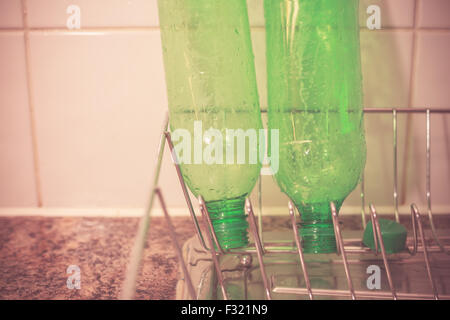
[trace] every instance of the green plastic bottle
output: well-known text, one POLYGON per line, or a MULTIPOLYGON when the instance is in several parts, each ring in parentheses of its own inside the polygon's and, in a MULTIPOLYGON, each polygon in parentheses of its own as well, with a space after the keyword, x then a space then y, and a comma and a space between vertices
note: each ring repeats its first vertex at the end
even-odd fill
POLYGON ((279 169, 275 176, 276 180, 282 191, 290 197, 299 210, 301 218, 300 228, 303 250, 308 253, 328 253, 337 251, 330 209, 330 201, 334 202, 338 211, 347 195, 358 185, 365 164, 366 152, 362 105, 362 83, 359 38, 358 9, 358 0, 265 0, 268 89, 268 112, 270 129, 279 129, 280 145, 279 169))
POLYGON ((159 13, 170 117, 170 126, 182 173, 186 183, 195 196, 203 196, 221 247, 226 249, 241 247, 248 244, 247 223, 244 209, 245 199, 256 183, 261 167, 258 155, 259 149, 259 131, 262 127, 246 1, 239 0, 158 0, 159 13), (243 140, 227 133, 229 129, 236 130, 241 129, 244 134, 243 140), (189 147, 183 148, 182 142, 187 140, 190 135, 189 147))

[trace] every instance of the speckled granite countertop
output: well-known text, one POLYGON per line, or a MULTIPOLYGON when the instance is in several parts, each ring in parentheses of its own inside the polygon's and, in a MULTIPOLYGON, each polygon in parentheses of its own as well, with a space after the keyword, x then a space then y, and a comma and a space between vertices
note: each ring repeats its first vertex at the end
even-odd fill
MULTIPOLYGON (((129 257, 139 222, 138 218, 83 218, 1 217, 0 222, 0 299, 118 299, 129 257), (69 265, 78 265, 81 271, 81 290, 68 289, 66 285, 67 277, 66 270, 69 265)), ((143 267, 137 284, 136 299, 174 299, 177 279, 178 263, 167 229, 165 219, 157 217, 152 219, 151 230, 143 257, 143 267)), ((172 218, 181 244, 195 234, 189 218, 172 218)), ((285 217, 264 217, 265 231, 289 227, 289 219, 285 217)), ((345 217, 344 228, 354 229, 358 227, 358 217, 349 218, 345 217)), ((448 226, 450 220, 446 218, 444 224, 448 226)), ((439 227, 443 226, 440 220, 439 227)))

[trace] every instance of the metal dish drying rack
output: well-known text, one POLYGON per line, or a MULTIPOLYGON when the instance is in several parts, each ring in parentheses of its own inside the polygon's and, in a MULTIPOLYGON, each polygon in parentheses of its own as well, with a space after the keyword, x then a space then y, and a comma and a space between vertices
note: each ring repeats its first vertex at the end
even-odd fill
MULTIPOLYGON (((450 109, 406 108, 366 108, 363 113, 368 114, 381 113, 392 114, 394 161, 393 159, 394 180, 393 187, 394 211, 395 221, 400 222, 398 206, 397 179, 398 166, 397 153, 397 114, 402 113, 417 113, 426 115, 426 186, 427 214, 432 236, 426 238, 422 220, 424 218, 415 204, 411 204, 412 237, 408 237, 403 257, 423 256, 422 268, 432 293, 422 292, 401 293, 396 290, 391 270, 391 256, 386 253, 381 233, 378 215, 374 204, 369 205, 370 217, 374 231, 375 252, 362 245, 361 239, 343 239, 340 218, 333 202, 330 203, 337 247, 337 255, 340 259, 346 280, 347 289, 313 288, 308 270, 308 263, 302 250, 295 213, 296 209, 291 201, 287 204, 294 241, 281 242, 264 242, 262 238, 262 212, 261 179, 259 179, 258 192, 259 209, 256 218, 250 199, 246 199, 245 209, 247 214, 250 233, 254 241, 245 248, 222 250, 215 233, 205 204, 201 195, 198 199, 204 230, 200 226, 178 163, 168 127, 168 116, 165 121, 159 147, 157 166, 146 212, 142 219, 129 264, 122 298, 132 298, 143 249, 146 241, 150 220, 150 215, 155 197, 159 199, 179 261, 187 298, 198 299, 200 294, 196 290, 169 214, 162 192, 158 187, 158 181, 166 141, 167 142, 192 220, 200 248, 212 261, 217 281, 217 286, 223 299, 230 299, 226 288, 220 262, 220 258, 231 254, 241 256, 241 265, 251 264, 252 255, 256 255, 265 298, 272 299, 274 294, 281 295, 297 295, 312 299, 319 297, 334 297, 358 299, 450 299, 450 294, 439 294, 429 257, 435 253, 450 255, 450 236, 446 235, 439 237, 434 223, 431 202, 431 114, 450 114, 450 109), (352 255, 378 255, 380 252, 389 290, 357 290, 354 285, 348 257, 352 255), (266 271, 265 257, 272 254, 287 254, 298 256, 304 287, 287 287, 277 285, 276 273, 269 277, 266 271)), ((366 224, 364 176, 361 185, 361 222, 363 230, 366 224)), ((397 261, 406 262, 407 258, 401 258, 397 261)))

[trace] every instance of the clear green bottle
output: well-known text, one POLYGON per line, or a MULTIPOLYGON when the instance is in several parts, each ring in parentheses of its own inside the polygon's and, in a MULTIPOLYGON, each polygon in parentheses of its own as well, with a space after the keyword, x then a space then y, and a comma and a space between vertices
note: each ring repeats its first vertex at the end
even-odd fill
POLYGON ((265 0, 266 37, 268 81, 269 129, 279 129, 280 142, 280 152, 279 169, 275 176, 279 186, 294 202, 301 215, 300 233, 304 250, 308 253, 327 253, 336 251, 336 245, 329 202, 333 200, 338 211, 347 196, 358 184, 365 164, 366 152, 362 106, 362 83, 359 38, 358 9, 358 0, 265 0))
POLYGON ((245 198, 255 185, 261 166, 258 156, 259 144, 259 131, 262 127, 247 9, 246 0, 158 0, 170 119, 170 126, 174 139, 177 139, 177 128, 192 136, 188 144, 191 148, 182 148, 181 137, 174 143, 179 157, 184 159, 180 164, 182 173, 186 183, 195 196, 203 196, 221 246, 227 249, 248 245, 247 229, 248 225, 245 217, 244 206, 245 198), (231 129, 241 129, 247 134, 244 147, 240 149, 239 139, 226 133, 231 129), (210 128, 215 129, 214 134, 206 134, 210 128), (237 159, 244 154, 244 162, 237 159))

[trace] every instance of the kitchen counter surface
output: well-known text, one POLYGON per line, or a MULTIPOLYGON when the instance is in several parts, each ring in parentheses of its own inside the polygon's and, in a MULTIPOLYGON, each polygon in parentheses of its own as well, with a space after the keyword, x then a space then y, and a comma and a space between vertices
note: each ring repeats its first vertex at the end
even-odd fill
MULTIPOLYGON (((0 299, 118 299, 130 253, 138 227, 139 219, 135 218, 61 218, 16 217, 12 218, 0 218, 0 299), (78 265, 81 272, 81 289, 68 289, 66 283, 68 276, 66 272, 69 265, 78 265)), ((174 299, 178 264, 169 236, 166 231, 166 222, 161 218, 153 218, 149 236, 143 258, 143 266, 136 289, 136 299, 174 299)), ((184 242, 194 233, 188 218, 173 218, 180 242, 184 242)))
MULTIPOLYGON (((115 299, 119 297, 131 249, 139 222, 138 218, 86 218, 66 217, 62 218, 36 217, 0 217, 0 299, 115 299), (69 265, 78 265, 81 271, 81 289, 68 289, 66 283, 68 276, 66 271, 69 265)), ((152 220, 150 232, 143 258, 143 267, 137 283, 136 299, 174 299, 178 270, 177 258, 164 219, 157 217, 152 220)), ((172 219, 177 232, 179 242, 183 243, 195 233, 189 217, 172 219)), ((265 231, 283 228, 290 230, 288 217, 264 217, 265 231)), ((344 217, 344 229, 358 229, 360 217, 344 217)), ((439 219, 439 227, 450 225, 450 218, 439 219)))

